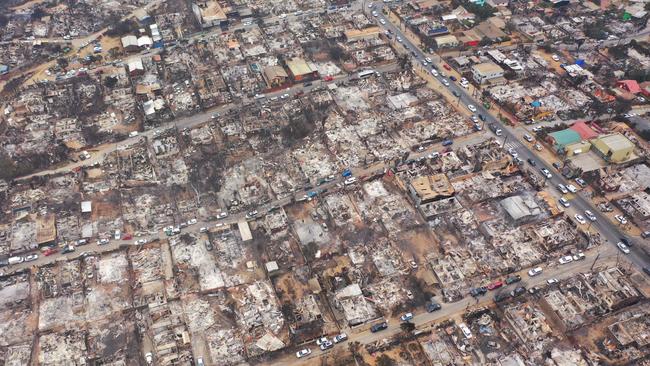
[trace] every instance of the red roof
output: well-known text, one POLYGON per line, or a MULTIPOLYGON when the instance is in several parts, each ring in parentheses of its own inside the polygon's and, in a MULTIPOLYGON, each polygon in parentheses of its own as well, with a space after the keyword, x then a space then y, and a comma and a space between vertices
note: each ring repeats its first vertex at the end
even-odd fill
POLYGON ((631 93, 636 94, 640 92, 641 92, 641 88, 636 80, 621 80, 617 82, 617 86, 631 93))
POLYGON ((579 121, 579 122, 574 123, 570 128, 579 134, 582 140, 589 140, 593 138, 598 137, 598 133, 597 133, 589 126, 583 121, 579 121))

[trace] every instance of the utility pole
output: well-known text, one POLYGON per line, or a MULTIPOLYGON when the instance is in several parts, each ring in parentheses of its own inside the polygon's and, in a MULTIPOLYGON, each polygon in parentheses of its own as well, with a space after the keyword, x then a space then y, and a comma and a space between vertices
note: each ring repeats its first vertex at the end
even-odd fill
POLYGON ((590 272, 593 272, 593 269, 597 260, 598 260, 600 256, 600 252, 598 252, 597 255, 594 260, 590 268, 590 272))
POLYGON ((504 148, 508 139, 508 135, 506 134, 503 142, 501 147, 504 148))

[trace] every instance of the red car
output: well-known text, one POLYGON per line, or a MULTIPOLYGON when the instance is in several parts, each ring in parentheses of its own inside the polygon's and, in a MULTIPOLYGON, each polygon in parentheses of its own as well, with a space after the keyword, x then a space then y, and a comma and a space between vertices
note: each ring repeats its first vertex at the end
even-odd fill
POLYGON ((324 77, 324 81, 328 82, 333 80, 333 76, 329 75, 328 75, 324 77))
POLYGON ((122 235, 122 240, 130 240, 132 239, 132 235, 127 233, 126 233, 122 235))
POLYGON ((49 256, 57 252, 57 250, 52 248, 48 249, 47 248, 44 252, 43 250, 43 255, 45 256, 49 256))
POLYGON ((492 283, 488 285, 487 286, 488 290, 494 290, 499 288, 503 286, 505 284, 501 281, 497 281, 492 283))
POLYGON ((447 63, 443 64, 443 66, 446 70, 451 71, 451 67, 447 64, 445 64, 447 63))

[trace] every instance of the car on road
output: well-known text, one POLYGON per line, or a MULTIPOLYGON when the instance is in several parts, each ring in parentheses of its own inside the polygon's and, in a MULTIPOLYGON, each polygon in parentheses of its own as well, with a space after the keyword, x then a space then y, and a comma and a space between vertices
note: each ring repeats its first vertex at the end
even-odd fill
POLYGON ((469 118, 471 118, 472 122, 477 123, 478 121, 478 117, 475 115, 473 115, 469 118))
POLYGON ((573 257, 570 255, 566 255, 568 256, 564 256, 559 259, 559 263, 563 265, 563 264, 567 264, 573 262, 573 257))
POLYGON ((432 59, 428 57, 425 58, 425 59, 428 63, 432 63, 432 59))
POLYGON ((625 254, 629 254, 630 252, 629 248, 623 242, 619 242, 618 241, 617 246, 621 252, 622 251, 625 254))
POLYGON ((137 239, 139 240, 135 241, 135 245, 142 245, 147 243, 147 240, 145 239, 137 239))
POLYGON ((567 194, 569 192, 566 187, 562 184, 558 184, 557 187, 560 192, 564 194, 567 194))
POLYGON ((38 254, 32 254, 25 256, 24 261, 26 262, 30 262, 35 260, 39 258, 38 254))
POLYGON ((503 292, 496 295, 495 294, 494 301, 498 303, 499 302, 505 301, 511 297, 510 293, 506 292, 503 292))
POLYGON ((626 245, 626 246, 631 247, 633 246, 631 241, 626 237, 621 237, 618 239, 626 245))
POLYGON ((513 157, 517 157, 518 155, 517 151, 513 148, 510 148, 507 150, 509 154, 513 157))
POLYGON ((344 341, 348 339, 348 337, 346 333, 342 333, 337 335, 333 338, 334 343, 339 343, 344 341))
POLYGON ((536 286, 528 289, 528 293, 531 294, 531 295, 536 293, 540 291, 541 289, 540 287, 536 286))
POLYGON ((204 233, 208 231, 208 228, 206 227, 201 227, 199 230, 200 233, 204 233))
POLYGON ((532 131, 536 133, 540 131, 541 131, 542 127, 540 126, 535 126, 537 127, 533 127, 532 130, 532 131))
POLYGON ((299 358, 305 357, 311 354, 311 350, 308 348, 306 348, 301 350, 297 352, 296 353, 296 357, 299 358))
POLYGON ((587 222, 583 216, 579 214, 575 214, 574 217, 575 218, 577 222, 584 225, 587 222))
POLYGON ((104 245, 109 243, 109 239, 107 238, 102 238, 97 241, 97 245, 104 245))
POLYGON ((400 318, 401 321, 405 322, 409 321, 413 319, 413 314, 409 312, 410 313, 407 313, 403 314, 400 318))
POLYGON ((45 247, 48 248, 44 250, 43 253, 44 256, 49 256, 58 252, 58 250, 54 248, 49 247, 45 247))
POLYGON ((282 99, 285 99, 289 97, 289 94, 287 93, 283 94, 279 97, 282 99))
POLYGON ((457 82, 457 78, 456 78, 452 75, 450 76, 449 77, 450 80, 455 82, 456 80, 457 82))
POLYGON ((428 313, 429 312, 430 313, 441 309, 441 305, 438 303, 432 300, 432 301, 426 303, 426 308, 428 313))
POLYGON ((64 247, 61 253, 64 254, 70 253, 75 251, 75 250, 74 246, 70 245, 68 245, 64 247))
POLYGON ((471 104, 468 104, 467 107, 471 112, 476 112, 477 110, 475 106, 471 104))
POLYGON ((453 141, 451 140, 445 140, 440 144, 443 146, 449 146, 453 144, 453 141))
POLYGON ((578 253, 572 256, 574 262, 575 261, 582 260, 586 259, 586 257, 584 253, 582 252, 578 252, 578 253))
POLYGON ((542 273, 543 269, 541 267, 538 267, 531 269, 528 271, 528 275, 531 277, 537 276, 538 275, 542 273))
POLYGON ((619 221, 620 224, 625 225, 628 223, 627 219, 622 215, 616 215, 614 216, 617 221, 619 221))
POLYGON ((452 94, 456 97, 460 97, 460 93, 459 92, 454 90, 453 92, 452 90, 452 94))
POLYGON ((349 185, 354 184, 357 180, 357 178, 355 177, 351 177, 347 179, 344 182, 345 185, 349 185))
POLYGON ((518 275, 513 275, 508 277, 505 279, 505 283, 508 285, 521 281, 521 276, 517 274, 518 275))
POLYGON ((431 69, 431 71, 430 71, 433 76, 437 77, 439 75, 437 71, 435 69, 431 69))
POLYGON ((550 179, 552 178, 552 174, 548 171, 549 170, 545 168, 541 168, 540 170, 544 176, 548 179, 550 179))
POLYGON ((383 19, 380 19, 379 22, 383 25, 387 24, 385 23, 387 22, 383 19))
POLYGON ((494 290, 504 286, 504 282, 500 281, 495 281, 495 282, 488 284, 487 287, 488 290, 494 290))
POLYGON ((577 192, 577 188, 571 184, 570 184, 566 186, 567 190, 572 193, 576 193, 577 192))
POLYGON ((527 134, 524 134, 523 137, 526 141, 531 142, 533 141, 533 137, 527 134))
POLYGON ((566 208, 570 207, 570 203, 566 198, 562 197, 559 200, 559 202, 562 206, 566 208))
POLYGON ((442 79, 441 81, 444 86, 448 87, 450 86, 449 82, 445 79, 442 79))
POLYGON ((401 37, 399 36, 397 36, 396 39, 398 43, 402 43, 403 41, 401 37))
POLYGON ((597 221, 597 219, 595 215, 589 210, 585 210, 585 215, 589 220, 593 222, 597 221))
POLYGON ((199 221, 195 218, 188 220, 187 224, 189 225, 193 225, 197 223, 199 221))
POLYGON ((524 286, 521 286, 517 287, 510 293, 511 297, 516 297, 521 295, 525 293, 526 292, 526 288, 524 286))
POLYGON ((371 13, 373 17, 378 17, 378 15, 377 11, 372 11, 372 13, 371 13))
POLYGON ((480 287, 471 289, 470 291, 470 295, 473 297, 477 297, 480 296, 485 295, 488 291, 487 287, 483 286, 480 287))
POLYGON ((528 157, 527 161, 530 165, 534 167, 535 165, 536 167, 536 163, 533 159, 529 158, 528 157))
POLYGON ((368 8, 373 8, 374 7, 374 3, 370 3, 368 6, 368 8))
POLYGON ((386 322, 381 322, 383 323, 374 324, 370 329, 372 333, 374 333, 387 329, 388 325, 386 322))
POLYGON ((547 279, 547 281, 546 281, 548 285, 551 285, 559 283, 559 280, 555 278, 549 278, 551 279, 547 279))
POLYGON ((247 218, 245 219, 250 219, 254 218, 258 215, 258 211, 256 210, 252 210, 247 213, 245 217, 247 218))

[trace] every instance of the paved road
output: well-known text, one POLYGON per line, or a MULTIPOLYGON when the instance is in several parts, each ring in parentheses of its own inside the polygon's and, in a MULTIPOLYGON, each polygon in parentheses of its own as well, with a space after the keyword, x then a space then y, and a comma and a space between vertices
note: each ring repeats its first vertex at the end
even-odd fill
MULTIPOLYGON (((486 117, 486 124, 494 123, 503 130, 503 138, 507 146, 510 146, 516 150, 520 158, 524 160, 531 159, 537 162, 537 169, 546 168, 554 175, 546 183, 555 186, 561 183, 565 185, 570 183, 553 168, 537 157, 535 151, 531 149, 529 145, 521 142, 515 133, 514 128, 503 124, 489 113, 480 102, 467 93, 463 87, 450 80, 449 90, 458 94, 460 103, 466 106, 472 104, 476 109, 476 113, 481 114, 486 117)), ((592 226, 600 232, 603 238, 607 240, 611 245, 615 245, 623 235, 591 202, 591 200, 580 191, 571 200, 571 212, 582 213, 586 210, 592 211, 598 219, 592 226)), ((425 53, 410 41, 380 10, 384 5, 379 2, 375 2, 375 9, 378 13, 378 19, 383 19, 385 23, 380 25, 402 39, 402 44, 415 53, 413 64, 419 64, 427 57, 425 53)), ((640 268, 645 267, 650 267, 650 258, 638 247, 631 247, 631 253, 625 257, 640 268)), ((438 77, 439 81, 443 79, 442 75, 438 77)))

